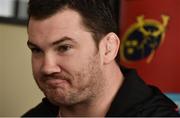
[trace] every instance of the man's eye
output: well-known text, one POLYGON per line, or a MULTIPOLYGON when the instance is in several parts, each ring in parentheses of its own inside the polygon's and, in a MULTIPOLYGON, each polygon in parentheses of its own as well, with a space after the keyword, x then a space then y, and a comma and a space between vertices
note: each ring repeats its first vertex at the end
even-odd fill
POLYGON ((58 49, 57 47, 58 52, 65 52, 71 49, 73 47, 70 45, 60 45, 62 46, 58 46, 58 49))
POLYGON ((31 52, 35 54, 41 53, 42 51, 40 49, 36 48, 31 48, 31 52))

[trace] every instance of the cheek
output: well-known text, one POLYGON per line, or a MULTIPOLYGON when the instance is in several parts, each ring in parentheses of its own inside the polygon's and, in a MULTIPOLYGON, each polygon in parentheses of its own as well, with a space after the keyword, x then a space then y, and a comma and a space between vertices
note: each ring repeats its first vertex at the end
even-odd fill
POLYGON ((40 75, 37 75, 40 73, 41 63, 41 62, 37 60, 32 58, 32 69, 34 77, 35 78, 36 78, 40 75))
POLYGON ((91 82, 92 80, 93 82, 92 77, 92 76, 96 73, 92 72, 96 70, 92 70, 92 66, 94 65, 88 65, 92 63, 85 62, 87 63, 82 63, 82 62, 81 60, 81 64, 77 64, 76 62, 77 66, 74 67, 77 67, 73 69, 76 71, 73 72, 74 78, 74 85, 76 88, 80 88, 86 86, 88 86, 91 82))

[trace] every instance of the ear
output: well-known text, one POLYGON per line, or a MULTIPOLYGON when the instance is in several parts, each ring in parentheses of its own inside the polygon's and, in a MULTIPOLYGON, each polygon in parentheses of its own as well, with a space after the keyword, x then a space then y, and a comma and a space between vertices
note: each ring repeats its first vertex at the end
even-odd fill
POLYGON ((113 59, 114 61, 116 57, 119 49, 120 41, 118 37, 115 33, 108 33, 102 40, 100 49, 102 49, 101 51, 101 55, 103 62, 103 64, 107 64, 113 61, 113 59))

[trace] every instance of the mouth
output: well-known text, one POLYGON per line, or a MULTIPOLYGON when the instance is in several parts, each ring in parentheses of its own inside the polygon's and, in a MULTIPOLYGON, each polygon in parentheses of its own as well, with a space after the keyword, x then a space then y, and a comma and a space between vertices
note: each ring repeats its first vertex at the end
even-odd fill
POLYGON ((53 88, 63 87, 66 83, 67 85, 68 81, 64 79, 49 79, 48 81, 47 79, 45 83, 50 87, 53 88))

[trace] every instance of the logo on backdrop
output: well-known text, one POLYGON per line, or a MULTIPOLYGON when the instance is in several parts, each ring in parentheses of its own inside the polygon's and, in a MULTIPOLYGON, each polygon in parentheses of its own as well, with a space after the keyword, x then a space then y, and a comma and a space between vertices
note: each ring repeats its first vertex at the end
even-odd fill
POLYGON ((144 16, 138 16, 137 18, 137 22, 130 27, 126 32, 122 40, 122 44, 120 50, 120 54, 122 59, 127 62, 131 62, 143 60, 145 59, 148 64, 152 59, 154 54, 157 49, 163 42, 167 25, 168 25, 169 17, 170 16, 162 15, 162 23, 158 21, 150 19, 144 19, 144 16))

